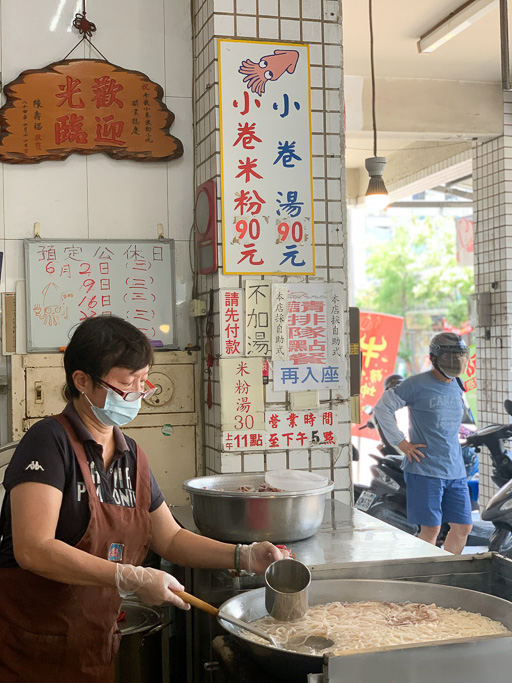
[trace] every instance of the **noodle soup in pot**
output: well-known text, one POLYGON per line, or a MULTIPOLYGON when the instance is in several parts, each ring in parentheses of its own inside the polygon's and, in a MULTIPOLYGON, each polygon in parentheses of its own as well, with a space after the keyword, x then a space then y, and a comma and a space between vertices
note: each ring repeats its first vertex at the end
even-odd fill
MULTIPOLYGON (((423 643, 427 642, 501 635, 510 632, 503 624, 480 614, 456 609, 439 607, 435 604, 362 601, 358 602, 330 602, 310 607, 302 618, 285 624, 269 616, 256 620, 253 625, 273 636, 282 647, 298 653, 322 655, 328 650, 316 650, 308 644, 312 642, 311 635, 330 639, 333 643, 328 649, 330 655, 352 654, 361 651, 423 643)), ((251 634, 250 638, 256 641, 263 641, 251 634)))

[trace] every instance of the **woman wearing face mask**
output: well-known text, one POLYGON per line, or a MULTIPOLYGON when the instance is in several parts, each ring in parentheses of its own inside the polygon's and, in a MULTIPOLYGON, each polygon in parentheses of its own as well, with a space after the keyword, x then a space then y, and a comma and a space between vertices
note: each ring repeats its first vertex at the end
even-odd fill
POLYGON ((4 683, 38 683, 50 681, 97 682, 106 683, 113 680, 113 660, 121 638, 115 626, 122 598, 132 593, 148 604, 171 603, 185 610, 189 608, 175 592, 185 589, 171 574, 140 566, 150 548, 168 561, 184 566, 235 568, 262 574, 272 561, 283 558, 280 550, 268 542, 239 547, 202 537, 178 527, 150 470, 146 456, 132 439, 123 435, 119 427, 136 417, 142 398, 151 396, 156 389, 147 379, 153 351, 148 340, 137 328, 117 317, 89 317, 76 328, 64 356, 69 401, 62 414, 36 422, 22 439, 3 478, 6 491, 0 524, 0 680, 4 683))

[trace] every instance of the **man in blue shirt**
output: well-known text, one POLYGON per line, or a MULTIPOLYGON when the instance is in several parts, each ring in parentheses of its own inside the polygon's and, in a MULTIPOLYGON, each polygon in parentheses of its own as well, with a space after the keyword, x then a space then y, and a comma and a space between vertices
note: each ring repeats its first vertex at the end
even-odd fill
POLYGON ((405 380, 397 386, 386 391, 375 407, 375 416, 388 441, 405 454, 403 466, 407 490, 407 516, 410 523, 420 525, 420 538, 435 545, 443 521, 451 525, 443 547, 453 553, 461 553, 472 527, 471 506, 464 462, 458 436, 464 408, 462 384, 459 377, 465 369, 469 358, 469 348, 458 335, 451 333, 440 333, 431 339, 430 350, 431 370, 405 380), (394 416, 396 410, 408 406, 410 419, 409 442, 398 428, 394 416))

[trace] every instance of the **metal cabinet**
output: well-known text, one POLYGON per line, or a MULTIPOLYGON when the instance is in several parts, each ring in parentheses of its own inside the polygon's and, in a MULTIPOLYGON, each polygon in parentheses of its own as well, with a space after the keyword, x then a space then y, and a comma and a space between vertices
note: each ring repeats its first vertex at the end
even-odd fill
MULTIPOLYGON (((199 365, 198 352, 172 351, 155 352, 154 363, 149 374, 149 380, 159 389, 152 397, 142 401, 140 415, 122 430, 137 441, 147 454, 151 466, 168 504, 183 505, 188 499, 180 486, 185 479, 202 474, 203 464, 199 365)), ((32 354, 12 356, 11 436, 13 441, 20 439, 28 428, 41 418, 59 413, 65 405, 64 389, 65 381, 62 353, 56 354, 32 354)))

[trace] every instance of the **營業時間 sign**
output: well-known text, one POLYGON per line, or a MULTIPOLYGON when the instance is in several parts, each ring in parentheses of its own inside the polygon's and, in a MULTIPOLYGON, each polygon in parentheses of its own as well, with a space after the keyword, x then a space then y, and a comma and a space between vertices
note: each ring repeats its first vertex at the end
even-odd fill
POLYGON ((310 100, 309 49, 308 45, 220 40, 219 47, 221 152, 223 243, 223 268, 225 274, 254 274, 309 275, 315 273, 314 250, 310 100))
POLYGON ((140 161, 166 161, 183 156, 183 147, 181 141, 170 134, 169 129, 174 120, 174 114, 163 103, 163 89, 142 73, 129 70, 101 60, 65 60, 37 70, 27 70, 3 88, 8 101, 0 110, 0 161, 7 163, 37 163, 42 161, 64 159, 74 153, 84 154, 105 153, 115 159, 128 159, 140 161))

